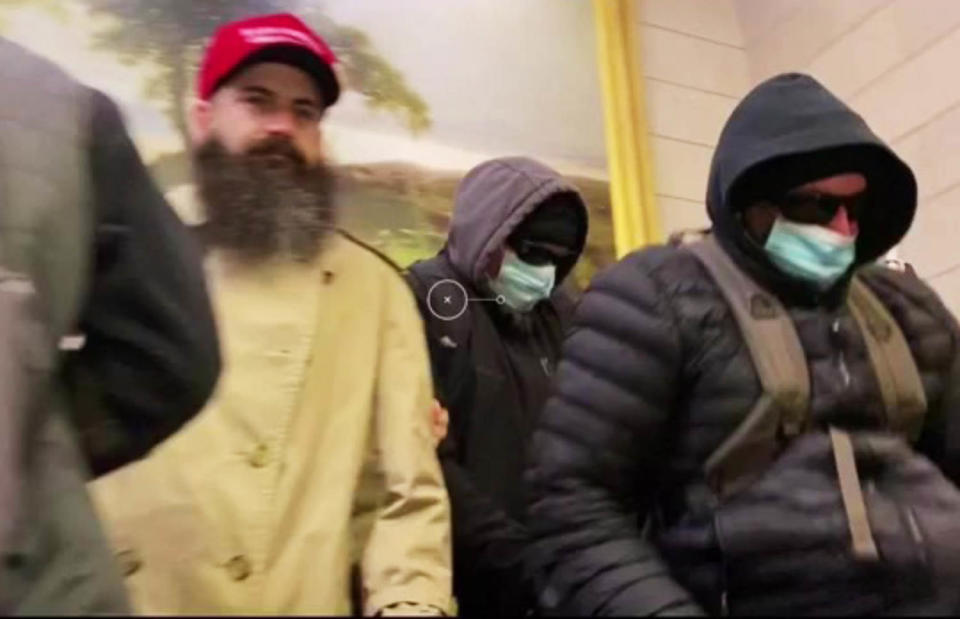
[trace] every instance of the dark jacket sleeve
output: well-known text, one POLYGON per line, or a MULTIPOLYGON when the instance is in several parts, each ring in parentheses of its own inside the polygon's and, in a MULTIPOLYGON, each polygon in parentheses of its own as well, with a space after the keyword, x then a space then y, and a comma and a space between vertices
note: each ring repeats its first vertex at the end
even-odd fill
POLYGON ((952 313, 946 307, 937 293, 912 272, 896 273, 886 269, 877 269, 873 283, 883 292, 906 297, 911 306, 903 318, 912 317, 914 324, 925 319, 924 313, 933 320, 922 329, 914 328, 922 333, 916 336, 919 341, 913 345, 915 360, 923 371, 937 367, 943 389, 937 401, 929 402, 923 430, 917 448, 939 466, 943 473, 956 484, 960 486, 960 326, 952 313))
POLYGON ((543 608, 573 615, 686 615, 702 613, 689 594, 672 579, 669 569, 655 548, 642 537, 641 526, 649 511, 668 443, 666 426, 678 398, 682 359, 679 332, 663 294, 647 270, 645 251, 629 257, 595 279, 577 307, 572 333, 565 342, 554 391, 535 434, 527 476, 530 510, 528 515, 533 541, 531 560, 543 608))
POLYGON ((440 461, 451 504, 454 556, 454 574, 456 584, 463 583, 472 589, 472 594, 485 593, 487 598, 485 607, 494 610, 498 616, 521 616, 535 607, 532 579, 528 578, 526 556, 529 538, 526 528, 511 517, 475 486, 469 474, 458 462, 452 435, 441 446, 440 461))
POLYGON ((94 91, 90 140, 90 162, 96 213, 94 269, 91 288, 80 319, 79 330, 87 337, 84 347, 65 361, 66 378, 75 398, 76 425, 94 475, 102 474, 145 455, 151 448, 177 430, 201 408, 211 393, 220 371, 218 342, 211 308, 206 289, 199 248, 152 181, 128 135, 117 106, 103 94, 94 91))
POLYGON ((431 337, 431 359, 446 371, 435 372, 438 398, 449 411, 451 419, 449 434, 437 450, 450 500, 454 555, 455 593, 462 597, 471 596, 470 605, 480 604, 497 616, 522 616, 535 605, 531 580, 527 577, 525 556, 529 541, 526 528, 511 517, 475 484, 470 473, 461 463, 457 442, 465 439, 462 416, 469 407, 464 400, 472 397, 474 375, 470 367, 463 367, 466 360, 455 355, 448 356, 436 343, 436 338, 431 337))
POLYGON ((960 334, 954 332, 954 351, 953 360, 945 377, 944 395, 938 403, 929 409, 919 444, 918 449, 927 455, 955 485, 960 486, 960 346, 960 334))
POLYGON ((468 352, 470 343, 468 330, 457 334, 458 348, 452 349, 441 344, 442 330, 427 308, 426 297, 428 290, 413 273, 408 272, 406 278, 414 292, 424 322, 436 397, 450 413, 450 427, 448 435, 438 446, 438 455, 450 499, 454 557, 455 592, 462 597, 465 593, 463 586, 470 587, 469 595, 482 595, 486 598, 484 607, 501 616, 521 616, 534 605, 532 582, 527 576, 525 554, 528 543, 528 535, 525 527, 511 517, 489 497, 475 485, 470 474, 460 463, 459 441, 463 440, 466 431, 464 414, 469 408, 476 386, 476 378, 468 352))

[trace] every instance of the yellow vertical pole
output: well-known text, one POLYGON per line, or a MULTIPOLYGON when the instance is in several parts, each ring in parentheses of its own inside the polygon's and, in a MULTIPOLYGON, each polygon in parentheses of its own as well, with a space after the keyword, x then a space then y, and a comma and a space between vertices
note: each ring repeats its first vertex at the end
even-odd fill
POLYGON ((635 0, 593 0, 599 70, 603 92, 606 138, 615 246, 618 258, 646 244, 661 242, 662 234, 655 197, 652 166, 648 141, 646 110, 643 88, 643 75, 639 66, 636 44, 635 0))

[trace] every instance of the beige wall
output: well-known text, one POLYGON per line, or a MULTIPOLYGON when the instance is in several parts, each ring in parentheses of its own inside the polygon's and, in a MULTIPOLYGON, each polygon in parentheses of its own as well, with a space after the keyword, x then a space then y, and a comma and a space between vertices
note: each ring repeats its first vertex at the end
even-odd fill
POLYGON ((749 62, 743 46, 740 27, 732 0, 639 0, 637 13, 640 65, 644 73, 651 150, 654 163, 655 189, 665 232, 704 226, 707 222, 704 201, 707 174, 713 150, 723 123, 750 85, 749 62))
POLYGON ((733 106, 753 85, 779 72, 798 71, 809 72, 846 101, 912 166, 919 182, 920 205, 913 229, 898 250, 942 295, 950 308, 960 314, 960 268, 953 269, 960 261, 960 0, 640 0, 638 13, 643 69, 646 75, 648 112, 658 194, 667 232, 705 222, 702 203, 709 160, 716 137, 733 106))

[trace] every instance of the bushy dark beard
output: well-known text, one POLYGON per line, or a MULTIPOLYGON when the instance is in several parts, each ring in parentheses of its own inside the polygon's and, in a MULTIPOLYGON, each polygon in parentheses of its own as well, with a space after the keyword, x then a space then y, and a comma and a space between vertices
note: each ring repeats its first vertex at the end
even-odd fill
POLYGON ((326 237, 335 226, 334 183, 329 168, 322 163, 310 166, 289 140, 281 137, 274 137, 263 141, 239 155, 230 154, 220 140, 213 137, 194 151, 194 167, 207 218, 202 230, 204 241, 211 246, 230 250, 245 262, 261 262, 272 257, 289 258, 304 262, 312 260, 319 252, 326 237))

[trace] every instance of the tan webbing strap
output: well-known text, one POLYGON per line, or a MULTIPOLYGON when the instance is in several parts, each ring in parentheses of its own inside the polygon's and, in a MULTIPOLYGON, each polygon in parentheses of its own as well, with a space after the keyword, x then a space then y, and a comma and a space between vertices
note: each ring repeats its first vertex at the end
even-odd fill
POLYGON ((763 396, 741 425, 708 459, 705 466, 707 477, 715 492, 722 496, 735 492, 742 482, 762 472, 777 454, 781 436, 789 438, 803 432, 807 421, 810 391, 806 358, 790 316, 775 297, 763 290, 737 267, 711 235, 704 240, 685 246, 696 256, 718 284, 740 328, 763 387, 763 396))
POLYGON ((879 554, 874 540, 860 483, 852 441, 848 433, 830 426, 830 434, 836 466, 840 490, 852 538, 853 553, 856 558, 865 561, 875 561, 879 559, 879 554))
MULTIPOLYGON (((762 289, 737 267, 710 235, 705 239, 686 246, 699 260, 717 283, 740 328, 763 387, 763 395, 741 424, 707 460, 705 467, 706 478, 721 499, 737 491, 761 473, 777 455, 782 442, 804 431, 808 420, 810 392, 809 376, 805 355, 791 318, 776 298, 762 289)), ((915 439, 920 430, 926 401, 918 370, 901 331, 887 310, 863 283, 854 278, 851 285, 848 305, 863 334, 871 361, 881 388, 889 426, 915 439)), ((877 560, 879 556, 873 536, 857 468, 854 449, 849 433, 830 427, 830 434, 841 494, 850 529, 854 554, 860 560, 877 560)))
POLYGON ((915 361, 901 330, 889 312, 864 283, 856 277, 852 279, 847 304, 860 328, 881 392, 887 417, 887 424, 890 430, 905 434, 912 443, 919 438, 927 405, 925 393, 915 361))

